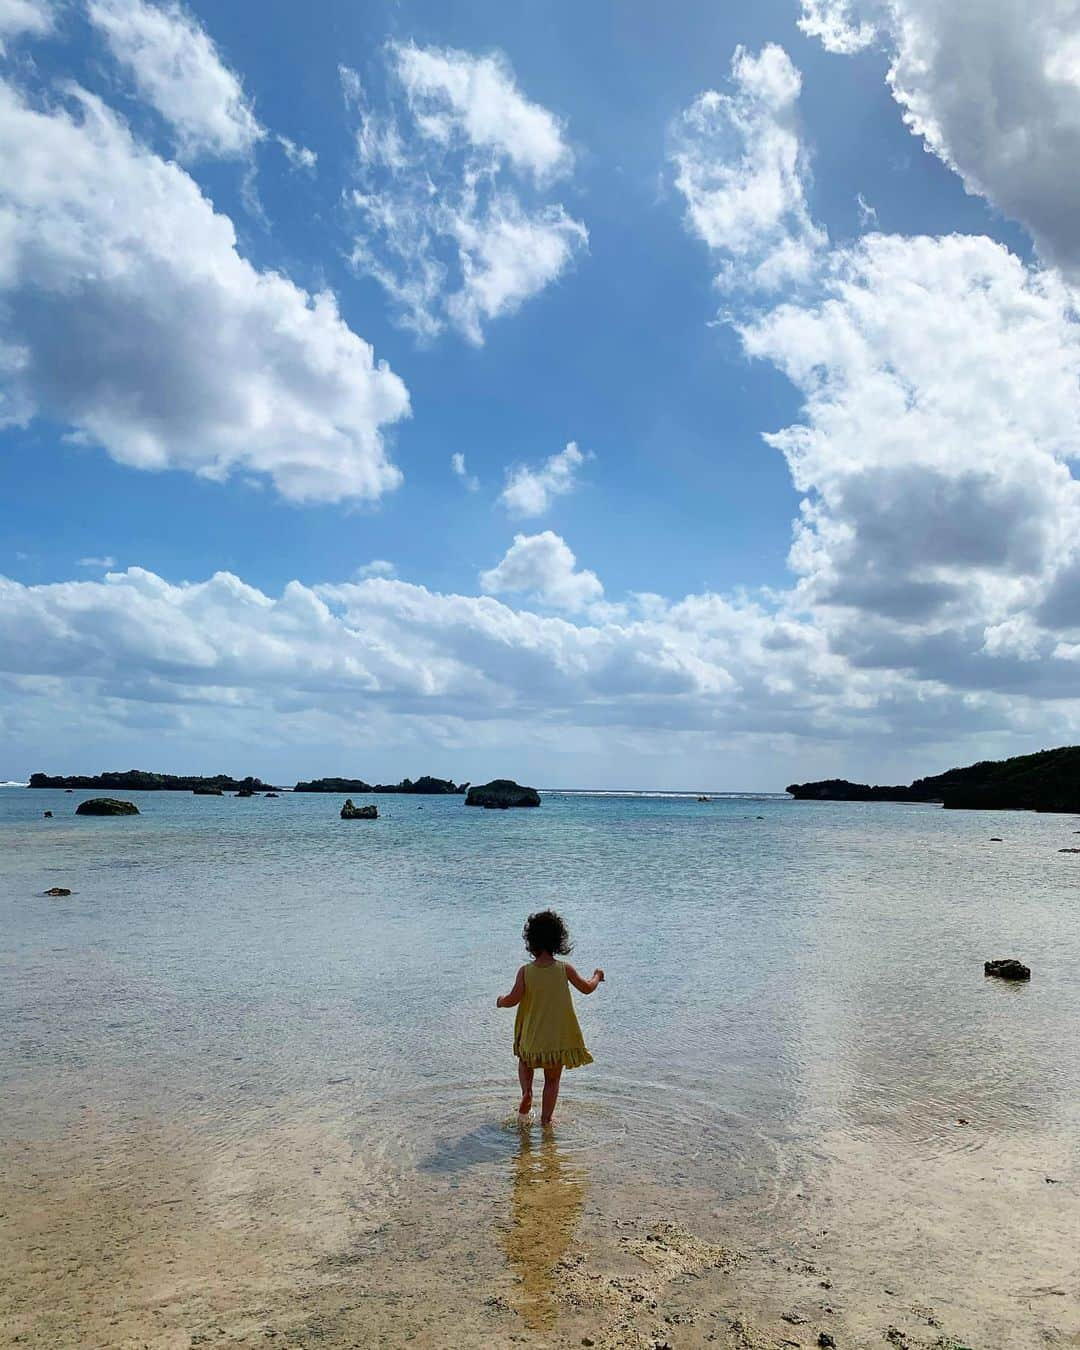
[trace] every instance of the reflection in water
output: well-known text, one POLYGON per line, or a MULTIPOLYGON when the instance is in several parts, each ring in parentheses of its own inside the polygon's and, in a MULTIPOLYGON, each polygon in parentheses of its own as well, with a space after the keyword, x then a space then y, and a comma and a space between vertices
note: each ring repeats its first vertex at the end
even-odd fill
POLYGON ((510 1212, 510 1222, 503 1240, 508 1260, 520 1278, 522 1293, 520 1312, 528 1329, 550 1329, 556 1321, 555 1286, 555 1266, 564 1256, 573 1239, 582 1214, 588 1183, 584 1168, 567 1162, 552 1133, 546 1131, 538 1145, 534 1144, 530 1126, 520 1126, 520 1148, 512 1162, 510 1212))

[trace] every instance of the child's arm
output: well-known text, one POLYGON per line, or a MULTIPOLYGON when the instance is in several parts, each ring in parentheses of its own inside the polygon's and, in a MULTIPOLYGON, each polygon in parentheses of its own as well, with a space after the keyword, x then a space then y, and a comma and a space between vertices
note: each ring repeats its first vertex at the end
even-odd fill
POLYGON ((498 997, 495 1005, 499 1008, 507 1008, 516 1006, 522 1001, 525 992, 524 967, 520 967, 517 973, 514 984, 509 994, 498 997))
POLYGON ((598 968, 594 972, 590 980, 583 979, 572 965, 566 962, 566 972, 569 980, 577 990, 586 995, 591 994, 605 978, 603 970, 598 968))

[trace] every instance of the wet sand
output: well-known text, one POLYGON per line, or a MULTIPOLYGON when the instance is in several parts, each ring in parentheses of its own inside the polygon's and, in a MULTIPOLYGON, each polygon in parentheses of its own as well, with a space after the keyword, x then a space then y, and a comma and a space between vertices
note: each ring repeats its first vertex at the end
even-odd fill
POLYGON ((1080 1346, 1080 1213, 1075 1174, 1055 1178, 1028 1156, 1008 1167, 972 1148, 908 1169, 882 1170, 872 1148, 860 1153, 848 1138, 820 1139, 817 1165, 717 1205, 692 1189, 658 1183, 645 1168, 562 1147, 557 1136, 506 1124, 504 1152, 476 1160, 469 1135, 456 1140, 449 1121, 440 1165, 402 1175, 366 1160, 363 1144, 331 1125, 279 1126, 233 1140, 193 1130, 130 1127, 121 1134, 93 1109, 53 1140, 8 1142, 0 1155, 0 1343, 28 1348, 250 1346, 341 1348, 367 1346, 737 1347, 741 1350, 817 1345, 823 1332, 839 1347, 890 1345, 922 1350, 1080 1346))

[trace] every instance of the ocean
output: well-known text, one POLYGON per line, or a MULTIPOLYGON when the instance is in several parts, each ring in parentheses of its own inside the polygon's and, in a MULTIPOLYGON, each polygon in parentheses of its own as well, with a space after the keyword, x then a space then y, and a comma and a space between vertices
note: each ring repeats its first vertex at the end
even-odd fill
MULTIPOLYGON (((94 792, 0 790, 0 1158, 11 1175, 44 1177, 37 1200, 60 1215, 73 1201, 48 1178, 80 1169, 145 1209, 171 1152, 203 1203, 191 1223, 273 1244, 274 1221, 284 1215, 278 1268, 343 1270, 369 1290, 369 1343, 441 1343, 416 1273, 438 1238, 446 1315, 457 1317, 460 1343, 577 1333, 583 1302, 564 1303, 558 1278, 538 1281, 506 1233, 530 1224, 529 1185, 556 1202, 537 1241, 553 1270, 583 1243, 602 1242, 619 1216, 673 1222, 711 1242, 805 1256, 814 1232, 853 1286, 851 1317, 873 1320, 864 1285, 927 1287, 961 1328, 1022 1346, 1077 1324, 1076 1238, 1080 1235, 1080 1049, 1075 993, 1080 957, 1080 856, 1057 851, 1080 842, 1080 819, 1032 814, 949 812, 927 805, 794 802, 785 796, 546 792, 539 810, 468 810, 460 797, 379 796, 379 821, 340 821, 338 795, 220 798, 168 792, 133 794, 138 818, 76 818, 74 805, 94 792), (606 984, 576 1004, 595 1065, 565 1074, 554 1142, 518 1130, 511 1013, 494 1008, 524 957, 520 931, 527 913, 552 906, 567 918, 580 971, 604 967, 606 984), (985 979, 984 959, 1017 955, 1034 970, 1028 985, 985 979), (495 1303, 468 1302, 481 1285, 495 1303)), ((46 1291, 15 1261, 24 1297, 5 1309, 9 1330, 46 1291)), ((122 1312, 124 1332, 152 1344, 145 1301, 122 1312)), ((52 1309, 42 1324, 63 1343, 64 1312, 52 1309)))

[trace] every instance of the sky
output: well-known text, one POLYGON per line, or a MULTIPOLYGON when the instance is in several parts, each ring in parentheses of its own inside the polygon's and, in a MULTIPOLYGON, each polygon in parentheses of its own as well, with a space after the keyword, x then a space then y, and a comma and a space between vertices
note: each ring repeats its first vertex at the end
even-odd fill
POLYGON ((830 775, 884 783, 1080 739, 1080 324, 1080 0, 787 0, 509 5, 488 1, 181 4, 147 0, 0 0, 0 780, 124 768, 297 777, 506 776, 541 786, 766 790, 830 775))

